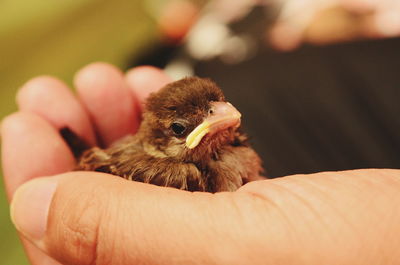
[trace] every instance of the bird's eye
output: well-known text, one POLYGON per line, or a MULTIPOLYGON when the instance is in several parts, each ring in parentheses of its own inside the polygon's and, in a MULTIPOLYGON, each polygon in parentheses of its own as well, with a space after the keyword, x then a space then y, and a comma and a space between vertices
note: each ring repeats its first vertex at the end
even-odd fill
POLYGON ((173 124, 172 122, 171 128, 173 132, 177 135, 181 135, 185 132, 186 128, 185 126, 180 123, 176 122, 174 122, 173 124))
POLYGON ((177 107, 175 106, 170 106, 166 108, 169 110, 174 111, 178 110, 177 109, 177 107))

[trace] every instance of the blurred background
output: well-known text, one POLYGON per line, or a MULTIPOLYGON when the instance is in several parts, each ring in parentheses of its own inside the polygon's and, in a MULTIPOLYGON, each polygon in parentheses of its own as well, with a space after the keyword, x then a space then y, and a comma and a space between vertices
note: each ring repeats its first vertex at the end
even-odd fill
MULTIPOLYGON (((0 118, 16 110, 14 96, 18 88, 29 79, 38 75, 54 75, 71 85, 74 73, 80 68, 94 61, 105 61, 116 65, 124 70, 139 65, 148 64, 163 68, 175 79, 190 75, 213 78, 223 89, 229 100, 242 112, 245 130, 251 137, 252 144, 261 155, 270 178, 291 174, 362 168, 400 168, 400 122, 398 118, 400 111, 400 0, 117 0, 113 1, 97 0, 52 1, 48 0, 2 0, 0 4, 0 118)), ((29 264, 9 219, 8 205, 3 188, 1 189, 0 206, 0 244, 1 264, 29 264)))

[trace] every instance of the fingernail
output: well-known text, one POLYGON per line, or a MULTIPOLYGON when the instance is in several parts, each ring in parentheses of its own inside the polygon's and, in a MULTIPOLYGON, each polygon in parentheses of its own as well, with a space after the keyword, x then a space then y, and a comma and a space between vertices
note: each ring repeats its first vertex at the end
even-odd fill
POLYGON ((49 208, 57 186, 57 178, 53 177, 46 177, 33 180, 26 183, 19 187, 15 193, 10 207, 11 217, 12 221, 17 229, 21 233, 30 240, 34 242, 39 242, 44 236, 46 231, 49 208))

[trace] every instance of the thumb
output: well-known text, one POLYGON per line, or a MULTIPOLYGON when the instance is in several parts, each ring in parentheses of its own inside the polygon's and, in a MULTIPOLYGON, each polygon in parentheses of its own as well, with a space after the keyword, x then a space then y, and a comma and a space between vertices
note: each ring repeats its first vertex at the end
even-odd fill
MULTIPOLYGON (((11 207, 11 213, 14 224, 23 235, 48 254, 62 263, 78 265, 88 264, 194 264, 243 264, 249 262, 256 251, 262 252, 263 244, 258 231, 252 227, 262 220, 255 218, 247 218, 250 212, 238 211, 241 205, 251 205, 252 196, 239 193, 222 193, 218 194, 202 193, 193 193, 135 182, 131 182, 106 174, 90 172, 73 172, 53 177, 41 178, 30 181, 20 187, 15 194, 11 207), (243 229, 244 225, 250 229, 243 229)), ((245 211, 252 210, 248 207, 245 211)))
POLYGON ((135 182, 131 182, 110 175, 91 172, 74 172, 52 177, 33 180, 21 186, 14 195, 11 208, 13 222, 21 233, 49 255, 64 264, 84 265, 123 264, 336 264, 398 264, 400 239, 400 170, 361 170, 359 171, 339 172, 292 176, 274 180, 251 182, 234 193, 193 193, 135 182))

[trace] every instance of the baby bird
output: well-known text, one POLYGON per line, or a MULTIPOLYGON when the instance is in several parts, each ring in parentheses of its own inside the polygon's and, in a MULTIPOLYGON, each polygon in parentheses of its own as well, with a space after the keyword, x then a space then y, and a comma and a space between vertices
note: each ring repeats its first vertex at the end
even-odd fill
MULTIPOLYGON (((195 77, 189 77, 178 81, 170 83, 157 92, 150 95, 146 102, 141 125, 137 133, 126 137, 106 149, 95 147, 85 150, 78 158, 77 170, 99 171, 116 175, 130 180, 192 191, 218 192, 223 191, 234 191, 252 178, 260 176, 263 172, 261 160, 257 154, 247 143, 247 136, 239 131, 241 115, 236 108, 226 101, 222 91, 212 80, 195 77)), ((63 135, 72 148, 75 143, 65 129, 63 135)))

